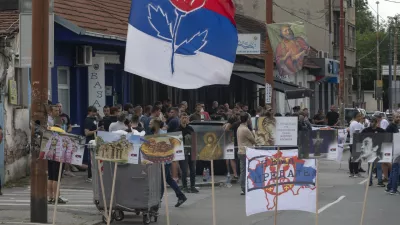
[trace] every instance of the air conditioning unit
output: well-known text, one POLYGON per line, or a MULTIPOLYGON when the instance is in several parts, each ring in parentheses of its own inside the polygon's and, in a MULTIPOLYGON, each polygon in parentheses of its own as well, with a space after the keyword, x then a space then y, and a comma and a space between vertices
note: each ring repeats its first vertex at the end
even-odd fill
POLYGON ((329 58, 329 52, 326 52, 321 50, 319 51, 318 52, 318 58, 329 58))
POLYGON ((76 49, 76 65, 79 66, 88 66, 92 65, 92 47, 90 46, 77 46, 76 49))

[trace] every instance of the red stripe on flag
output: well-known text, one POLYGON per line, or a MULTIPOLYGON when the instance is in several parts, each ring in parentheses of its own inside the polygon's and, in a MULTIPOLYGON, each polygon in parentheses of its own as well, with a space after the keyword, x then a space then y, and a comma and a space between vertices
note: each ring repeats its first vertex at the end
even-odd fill
POLYGON ((233 2, 231 1, 233 0, 208 0, 203 7, 209 10, 213 11, 221 15, 227 17, 236 27, 236 23, 234 18, 235 14, 235 7, 233 2))

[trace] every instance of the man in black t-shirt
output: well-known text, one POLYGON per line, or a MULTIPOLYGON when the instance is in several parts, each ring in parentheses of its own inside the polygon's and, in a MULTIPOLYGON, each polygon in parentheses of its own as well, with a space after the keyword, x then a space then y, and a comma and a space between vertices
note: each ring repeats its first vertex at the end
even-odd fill
POLYGON ((114 106, 112 107, 111 107, 109 111, 110 111, 110 115, 106 117, 104 117, 102 122, 98 125, 103 125, 105 130, 105 131, 109 131, 109 126, 110 128, 111 123, 117 122, 118 120, 117 118, 118 116, 121 112, 119 108, 115 106, 114 106))
POLYGON ((325 116, 322 109, 320 109, 317 114, 315 114, 313 118, 314 124, 319 125, 325 125, 325 116))
POLYGON ((326 114, 327 125, 330 126, 337 126, 339 121, 339 113, 337 111, 337 107, 334 105, 331 106, 331 111, 326 114))
MULTIPOLYGON (((97 123, 96 119, 97 111, 96 107, 92 106, 88 106, 88 113, 86 119, 85 117, 84 126, 84 134, 86 137, 86 144, 95 139, 95 133, 96 133, 98 129, 97 127, 97 123)), ((87 182, 91 182, 92 181, 91 160, 91 153, 90 153, 88 148, 86 146, 83 159, 84 163, 86 162, 88 166, 88 177, 87 182)))

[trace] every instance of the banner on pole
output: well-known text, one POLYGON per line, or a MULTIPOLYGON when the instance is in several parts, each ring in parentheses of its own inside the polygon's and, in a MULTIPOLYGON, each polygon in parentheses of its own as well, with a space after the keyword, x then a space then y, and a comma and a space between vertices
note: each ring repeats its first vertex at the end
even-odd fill
POLYGON ((298 117, 255 117, 255 136, 257 145, 264 146, 297 146, 298 132, 298 117))
POLYGON ((276 200, 278 200, 278 210, 298 210, 316 213, 316 173, 316 159, 306 159, 302 160, 297 157, 297 150, 272 151, 258 150, 247 148, 246 155, 246 212, 247 216, 263 212, 274 211, 276 206, 276 200), (276 179, 278 179, 278 192, 276 189, 276 179))
POLYGON ((85 139, 84 137, 66 133, 61 133, 49 131, 44 131, 41 141, 41 151, 39 157, 39 159, 51 160, 54 161, 76 165, 82 165, 84 149, 85 147, 85 139))
POLYGON ((192 135, 192 149, 191 153, 192 157, 192 160, 203 160, 208 161, 212 160, 235 159, 234 147, 234 133, 231 131, 225 131, 223 126, 208 124, 202 125, 194 125, 192 126, 195 131, 192 135))
POLYGON ((298 140, 299 152, 299 158, 305 159, 314 158, 327 158, 331 160, 336 160, 337 151, 338 147, 337 132, 336 130, 324 130, 318 129, 320 130, 304 131, 300 131, 298 140))
POLYGON ((140 147, 141 157, 142 159, 147 160, 151 162, 166 162, 186 160, 185 159, 183 140, 182 133, 180 132, 174 132, 172 133, 165 134, 144 136, 142 139, 142 143, 140 147))
POLYGON ((367 162, 373 162, 377 161, 382 162, 387 162, 391 163, 393 159, 393 134, 389 133, 355 133, 353 139, 353 145, 352 158, 353 162, 358 162, 361 160, 367 162))
POLYGON ((281 23, 267 24, 268 36, 275 55, 275 61, 280 77, 286 77, 292 75, 294 75, 303 68, 303 65, 305 61, 305 57, 307 57, 309 52, 310 46, 307 42, 307 38, 305 30, 304 24, 300 22, 295 23, 281 23))

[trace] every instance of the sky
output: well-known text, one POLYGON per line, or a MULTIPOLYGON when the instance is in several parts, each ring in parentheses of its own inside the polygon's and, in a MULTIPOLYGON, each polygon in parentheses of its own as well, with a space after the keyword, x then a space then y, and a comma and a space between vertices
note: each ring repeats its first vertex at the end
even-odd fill
MULTIPOLYGON (((379 14, 381 18, 381 21, 383 18, 386 22, 388 16, 392 16, 392 17, 397 14, 396 13, 400 14, 400 0, 391 0, 387 1, 383 0, 379 0, 379 14), (393 3, 397 1, 398 3, 393 3), (393 1, 394 2, 389 2, 389 1, 393 1)), ((376 14, 377 7, 376 0, 368 0, 369 8, 376 17, 377 12, 376 14)))

